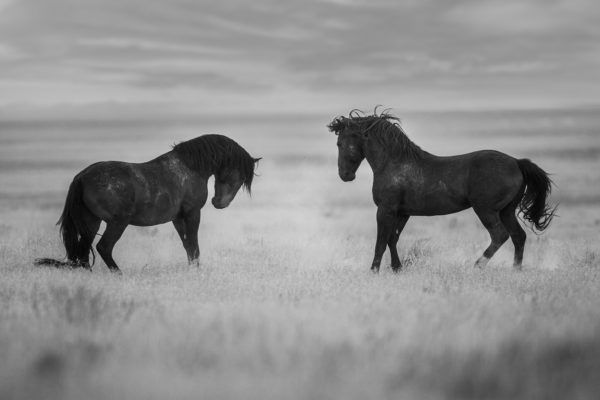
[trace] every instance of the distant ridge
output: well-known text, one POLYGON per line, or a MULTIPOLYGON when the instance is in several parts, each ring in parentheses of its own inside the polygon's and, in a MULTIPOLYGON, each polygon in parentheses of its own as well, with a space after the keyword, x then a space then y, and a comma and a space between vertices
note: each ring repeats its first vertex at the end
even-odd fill
MULTIPOLYGON (((162 125, 190 125, 235 122, 255 123, 289 121, 301 121, 322 119, 326 121, 340 112, 335 106, 318 111, 310 110, 287 111, 267 110, 256 111, 248 110, 210 110, 188 106, 183 107, 160 103, 131 103, 104 102, 100 103, 76 104, 60 104, 45 106, 22 104, 13 104, 0 106, 0 126, 9 127, 43 126, 78 127, 83 125, 92 126, 162 125)), ((470 115, 482 117, 520 117, 545 116, 600 117, 600 105, 585 105, 584 106, 557 108, 538 108, 490 109, 472 110, 468 109, 428 110, 406 110, 391 108, 403 121, 413 116, 427 116, 431 118, 449 118, 470 115)), ((368 110, 371 105, 363 107, 368 110)))

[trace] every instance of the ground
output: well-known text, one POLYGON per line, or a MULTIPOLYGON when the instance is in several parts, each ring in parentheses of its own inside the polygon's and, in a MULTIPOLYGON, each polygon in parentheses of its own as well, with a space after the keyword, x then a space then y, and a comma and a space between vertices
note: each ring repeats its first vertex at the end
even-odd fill
POLYGON ((531 159, 552 174, 556 185, 553 200, 560 203, 559 216, 544 235, 528 234, 523 272, 512 270, 512 244, 507 243, 484 270, 473 269, 473 263, 488 244, 488 235, 471 210, 449 216, 410 219, 398 245, 405 269, 393 275, 387 257, 378 276, 369 272, 375 237, 375 209, 370 196, 371 172, 365 163, 353 183, 342 183, 337 176, 335 137, 324 127, 335 115, 222 120, 207 117, 184 123, 81 121, 0 121, 0 398, 15 399, 167 399, 294 399, 595 398, 600 390, 600 248, 597 237, 600 224, 600 118, 595 111, 562 110, 553 112, 483 113, 415 113, 402 116, 409 136, 427 151, 447 155, 488 148, 531 159), (204 133, 222 133, 233 137, 255 157, 262 157, 251 197, 241 192, 225 211, 205 206, 200 230, 201 266, 188 267, 183 248, 171 224, 149 228, 129 227, 114 253, 124 275, 112 276, 100 259, 91 272, 34 267, 35 257, 63 257, 56 224, 70 180, 82 167, 99 160, 145 161, 169 149, 172 144, 204 133))

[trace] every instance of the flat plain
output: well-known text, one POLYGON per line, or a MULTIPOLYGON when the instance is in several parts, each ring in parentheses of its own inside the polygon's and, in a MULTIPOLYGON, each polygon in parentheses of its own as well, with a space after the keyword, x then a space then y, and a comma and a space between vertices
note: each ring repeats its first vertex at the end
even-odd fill
POLYGON ((423 113, 400 115, 409 137, 424 149, 443 156, 488 148, 531 159, 552 175, 555 185, 552 201, 560 203, 559 216, 542 236, 528 232, 523 272, 511 269, 513 246, 508 241, 483 271, 472 266, 488 243, 487 233, 471 210, 448 216, 411 218, 398 244, 404 270, 393 275, 387 257, 378 276, 369 272, 375 237, 375 209, 370 195, 371 173, 365 162, 354 183, 342 183, 337 176, 335 136, 325 129, 332 116, 223 117, 201 116, 187 121, 79 120, 0 121, 0 398, 15 399, 193 399, 371 399, 595 398, 600 391, 600 115, 597 110, 557 110, 551 111, 423 113), (112 276, 99 258, 92 272, 34 267, 33 258, 64 256, 56 225, 71 178, 84 167, 98 160, 146 161, 168 150, 173 143, 207 133, 230 135, 261 161, 251 197, 241 191, 228 209, 217 210, 206 204, 200 229, 201 267, 189 267, 181 244, 171 224, 147 228, 129 227, 115 248, 115 257, 124 275, 112 276))

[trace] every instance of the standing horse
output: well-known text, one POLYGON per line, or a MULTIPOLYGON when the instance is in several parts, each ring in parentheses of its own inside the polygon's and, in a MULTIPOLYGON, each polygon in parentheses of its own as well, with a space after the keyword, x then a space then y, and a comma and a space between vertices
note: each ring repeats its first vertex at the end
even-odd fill
POLYGON ((220 135, 205 135, 175 145, 172 150, 150 161, 143 163, 131 163, 115 161, 98 162, 89 166, 75 176, 69 188, 63 212, 58 222, 67 255, 67 262, 45 258, 36 260, 36 265, 47 264, 56 266, 79 267, 90 269, 89 254, 95 237, 102 221, 106 221, 106 229, 96 247, 97 251, 112 272, 121 272, 112 256, 112 249, 128 225, 151 226, 172 221, 183 243, 189 263, 198 263, 199 249, 197 236, 200 220, 200 212, 208 197, 207 182, 210 176, 215 175, 215 194, 211 201, 215 208, 222 209, 229 205, 242 185, 250 194, 255 166, 259 159, 252 158, 247 151, 230 138, 220 135))
POLYGON ((377 235, 374 258, 370 269, 377 273, 387 244, 391 255, 391 267, 395 273, 402 267, 396 247, 399 237, 410 216, 427 216, 451 214, 472 207, 491 237, 491 243, 474 265, 483 268, 510 235, 515 248, 514 267, 521 270, 526 235, 515 215, 516 209, 540 232, 548 227, 556 210, 545 203, 551 191, 551 181, 543 170, 527 159, 517 159, 497 151, 484 150, 462 155, 443 157, 433 155, 421 149, 409 139, 399 125, 397 118, 385 112, 366 116, 354 109, 347 117, 337 117, 327 127, 337 135, 339 177, 344 181, 352 181, 361 162, 366 158, 374 173, 372 193, 377 209, 377 235))

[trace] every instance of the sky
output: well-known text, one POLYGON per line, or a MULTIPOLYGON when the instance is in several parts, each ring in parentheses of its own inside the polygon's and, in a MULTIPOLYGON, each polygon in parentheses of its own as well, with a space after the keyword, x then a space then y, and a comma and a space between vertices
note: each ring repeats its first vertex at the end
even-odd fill
POLYGON ((417 0, 395 1, 373 0, 232 0, 0 0, 0 107, 44 107, 107 104, 128 105, 149 104, 182 109, 247 111, 318 112, 330 109, 336 112, 353 108, 370 108, 377 104, 405 110, 431 110, 600 106, 600 3, 596 0, 503 0, 417 0))

